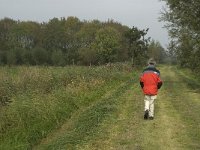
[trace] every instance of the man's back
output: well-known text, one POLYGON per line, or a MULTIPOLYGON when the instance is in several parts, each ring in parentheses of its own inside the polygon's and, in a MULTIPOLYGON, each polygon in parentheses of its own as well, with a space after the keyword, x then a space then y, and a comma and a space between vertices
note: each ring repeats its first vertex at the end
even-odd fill
POLYGON ((157 95, 158 89, 161 87, 162 83, 161 79, 160 78, 160 74, 159 70, 156 69, 153 65, 149 65, 146 69, 145 68, 140 78, 140 83, 142 87, 143 91, 144 94, 147 95, 157 95))

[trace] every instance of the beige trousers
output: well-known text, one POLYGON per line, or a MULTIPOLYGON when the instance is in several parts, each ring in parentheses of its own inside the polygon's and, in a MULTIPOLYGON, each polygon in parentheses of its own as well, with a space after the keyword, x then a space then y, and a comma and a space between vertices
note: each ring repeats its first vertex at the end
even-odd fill
POLYGON ((149 115, 150 117, 154 117, 154 101, 157 97, 157 95, 151 96, 147 95, 146 94, 144 98, 145 106, 144 111, 148 110, 149 111, 149 115))

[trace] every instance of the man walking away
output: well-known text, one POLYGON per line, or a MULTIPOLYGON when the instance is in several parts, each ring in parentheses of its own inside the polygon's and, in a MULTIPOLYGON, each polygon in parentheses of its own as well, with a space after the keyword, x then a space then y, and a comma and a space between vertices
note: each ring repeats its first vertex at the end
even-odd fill
POLYGON ((156 69, 155 64, 156 66, 156 63, 154 59, 150 59, 148 62, 148 64, 147 68, 144 69, 142 74, 140 78, 140 84, 144 94, 144 101, 145 105, 144 110, 144 118, 145 120, 149 118, 151 120, 155 119, 154 118, 154 101, 157 97, 158 91, 158 89, 160 89, 162 85, 162 82, 160 78, 160 71, 156 69))

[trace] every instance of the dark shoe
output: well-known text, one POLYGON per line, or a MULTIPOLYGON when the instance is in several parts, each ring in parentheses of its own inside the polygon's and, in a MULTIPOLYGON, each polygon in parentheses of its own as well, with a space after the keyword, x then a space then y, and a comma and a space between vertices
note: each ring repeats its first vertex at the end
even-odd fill
POLYGON ((149 111, 147 109, 144 114, 144 118, 145 120, 149 118, 149 111))
POLYGON ((149 117, 150 120, 153 120, 155 118, 153 117, 149 117))

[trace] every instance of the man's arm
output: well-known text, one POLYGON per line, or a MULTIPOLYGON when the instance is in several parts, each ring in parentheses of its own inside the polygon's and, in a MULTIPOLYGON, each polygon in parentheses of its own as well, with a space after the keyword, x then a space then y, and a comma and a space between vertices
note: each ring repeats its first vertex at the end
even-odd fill
POLYGON ((144 87, 144 83, 140 81, 140 85, 142 89, 144 87))
POLYGON ((160 89, 162 85, 162 81, 160 81, 159 83, 158 81, 157 88, 160 89))
POLYGON ((159 90, 162 86, 162 81, 160 77, 160 72, 161 71, 157 70, 159 74, 158 78, 158 82, 157 87, 159 90))
POLYGON ((141 74, 140 79, 140 85, 142 89, 144 86, 143 78, 143 74, 141 74))

